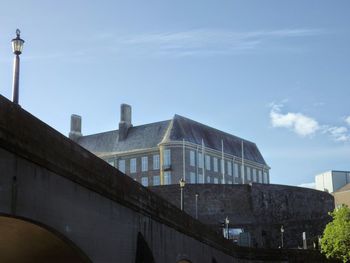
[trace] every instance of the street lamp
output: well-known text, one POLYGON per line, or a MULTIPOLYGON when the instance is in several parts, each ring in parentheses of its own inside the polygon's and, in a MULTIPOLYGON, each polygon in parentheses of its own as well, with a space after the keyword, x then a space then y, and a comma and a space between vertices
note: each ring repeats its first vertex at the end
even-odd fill
POLYGON ((184 192, 183 192, 185 185, 185 181, 182 177, 179 182, 181 194, 181 209, 183 212, 184 208, 184 192))
POLYGON ((227 216, 225 219, 226 236, 226 238, 229 239, 229 220, 227 216))
POLYGON ((196 219, 198 219, 198 201, 199 193, 196 193, 195 196, 195 205, 196 219))
POLYGON ((13 92, 12 96, 14 104, 18 104, 19 100, 18 98, 19 96, 19 80, 20 62, 20 58, 19 56, 22 52, 23 48, 24 40, 20 38, 20 31, 18 28, 16 31, 16 38, 12 39, 12 48, 13 52, 15 55, 14 59, 13 72, 13 92))
POLYGON ((284 238, 283 240, 284 228, 282 224, 280 229, 281 233, 281 248, 285 247, 284 246, 284 238))

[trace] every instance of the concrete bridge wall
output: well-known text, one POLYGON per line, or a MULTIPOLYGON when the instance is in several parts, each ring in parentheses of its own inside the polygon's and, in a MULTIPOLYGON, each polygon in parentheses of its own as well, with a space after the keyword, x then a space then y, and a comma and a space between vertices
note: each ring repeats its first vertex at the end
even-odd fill
POLYGON ((274 250, 256 250, 235 248, 212 230, 181 211, 173 205, 142 186, 109 165, 17 106, 0 96, 0 214, 20 218, 44 226, 68 240, 88 258, 82 258, 88 262, 144 262, 171 263, 186 259, 192 262, 248 262, 257 261, 292 262, 299 258, 317 258, 317 262, 323 261, 317 253, 274 250))

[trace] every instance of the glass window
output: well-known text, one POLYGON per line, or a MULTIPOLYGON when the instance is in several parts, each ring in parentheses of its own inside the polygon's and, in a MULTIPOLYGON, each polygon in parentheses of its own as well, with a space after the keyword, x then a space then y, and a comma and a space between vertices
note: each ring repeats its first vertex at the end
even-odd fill
POLYGON ((221 159, 221 165, 220 163, 221 169, 221 173, 224 174, 225 174, 225 170, 224 161, 225 160, 221 159))
POLYGON ((198 153, 198 162, 199 168, 203 168, 203 157, 202 153, 198 153))
POLYGON ((210 156, 208 155, 206 155, 205 159, 206 157, 205 167, 206 165, 206 170, 210 170, 211 168, 210 156))
POLYGON ((190 172, 190 182, 191 184, 195 184, 196 182, 196 176, 194 172, 190 172))
POLYGON ((247 180, 251 181, 251 171, 250 167, 246 167, 247 171, 247 180))
POLYGON ((165 149, 163 155, 164 153, 164 165, 167 166, 171 165, 171 154, 170 149, 165 149))
POLYGON ((207 183, 210 183, 210 176, 207 176, 207 183))
POLYGON ((228 175, 232 176, 232 165, 231 161, 228 161, 227 164, 227 171, 228 175))
POLYGON ((214 184, 218 184, 218 178, 214 178, 214 184))
POLYGON ((264 173, 264 183, 267 184, 268 184, 268 175, 265 171, 264 173))
POLYGON ((110 159, 106 162, 109 162, 107 163, 114 167, 115 164, 114 159, 110 159))
POLYGON ((167 185, 171 184, 171 172, 169 171, 165 171, 164 174, 164 184, 167 185))
POLYGON ((141 177, 141 184, 144 186, 148 186, 148 177, 141 177))
POLYGON ((155 170, 159 169, 160 165, 160 161, 159 154, 155 155, 153 155, 153 170, 155 170))
POLYGON ((199 174, 198 183, 203 184, 204 182, 204 175, 203 174, 199 174))
POLYGON ((232 184, 232 182, 233 181, 229 180, 228 179, 227 184, 232 184))
POLYGON ((142 162, 142 171, 145 172, 143 171, 148 171, 148 158, 149 157, 145 156, 141 158, 142 162))
POLYGON ((160 185, 160 177, 158 174, 157 176, 153 176, 153 185, 156 186, 160 185))
POLYGON ((118 167, 119 171, 122 171, 120 172, 125 173, 125 160, 119 160, 118 163, 118 167))
POLYGON ((253 182, 258 182, 257 179, 256 169, 253 168, 252 170, 253 178, 253 182))
POLYGON ((218 172, 218 159, 215 157, 213 157, 213 160, 214 172, 218 172))
POLYGON ((130 158, 130 173, 136 173, 136 167, 137 169, 136 164, 136 158, 132 158, 131 160, 130 158))
POLYGON ((191 150, 190 153, 190 164, 191 166, 195 166, 195 152, 191 150))
POLYGON ((235 163, 234 166, 234 173, 235 177, 238 177, 239 175, 239 168, 237 163, 235 163))

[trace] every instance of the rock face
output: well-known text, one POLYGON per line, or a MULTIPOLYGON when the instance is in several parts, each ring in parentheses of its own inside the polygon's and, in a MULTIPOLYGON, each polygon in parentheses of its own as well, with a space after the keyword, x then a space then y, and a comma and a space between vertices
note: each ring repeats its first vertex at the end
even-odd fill
MULTIPOLYGON (((275 248, 281 246, 282 239, 281 232, 281 225, 284 229, 283 238, 284 247, 294 248, 302 247, 302 233, 306 232, 307 240, 316 239, 318 235, 321 235, 325 226, 330 220, 328 212, 334 210, 334 200, 333 196, 325 192, 310 189, 291 186, 258 184, 244 185, 191 184, 187 184, 184 191, 185 207, 185 211, 194 217, 196 216, 195 195, 198 194, 198 219, 204 223, 211 226, 217 230, 222 232, 220 224, 227 216, 230 221, 230 228, 241 228, 250 233, 251 239, 250 246, 270 248, 275 248)), ((152 187, 150 189, 175 205, 180 207, 180 191, 177 185, 152 187)))

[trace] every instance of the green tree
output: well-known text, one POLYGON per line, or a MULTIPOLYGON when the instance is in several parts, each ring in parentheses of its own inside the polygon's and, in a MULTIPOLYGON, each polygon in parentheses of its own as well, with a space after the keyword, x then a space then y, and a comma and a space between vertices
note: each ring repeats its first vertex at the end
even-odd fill
POLYGON ((337 208, 329 214, 334 218, 332 222, 328 223, 324 231, 323 236, 321 240, 321 251, 325 254, 327 258, 332 258, 341 260, 344 262, 350 262, 350 208, 346 206, 342 206, 337 208))

